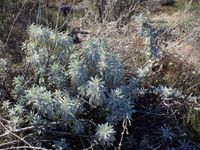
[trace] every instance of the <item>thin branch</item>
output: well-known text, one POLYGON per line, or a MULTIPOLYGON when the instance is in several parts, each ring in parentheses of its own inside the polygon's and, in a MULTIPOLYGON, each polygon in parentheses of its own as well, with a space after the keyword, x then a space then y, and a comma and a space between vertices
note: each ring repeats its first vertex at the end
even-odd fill
POLYGON ((9 40, 13 29, 14 28, 14 24, 15 24, 19 16, 24 8, 26 1, 27 0, 24 0, 23 4, 20 10, 16 16, 13 22, 10 30, 8 36, 6 40, 5 46, 7 46, 9 40))
POLYGON ((30 147, 28 148, 33 148, 31 149, 35 150, 35 148, 22 138, 17 135, 9 130, 9 129, 6 128, 2 122, 0 122, 1 126, 7 131, 5 134, 10 134, 14 136, 22 141, 30 147))
POLYGON ((18 140, 13 140, 15 141, 12 141, 5 143, 0 144, 0 147, 4 147, 7 146, 12 145, 19 142, 18 140))
POLYGON ((36 150, 49 150, 44 148, 39 147, 25 146, 19 146, 17 147, 13 147, 0 149, 1 150, 10 150, 23 149, 29 149, 27 148, 31 149, 29 148, 36 150))
POLYGON ((122 143, 124 138, 124 134, 127 133, 128 135, 128 121, 130 120, 127 119, 125 120, 124 120, 122 124, 123 128, 123 132, 122 130, 121 135, 120 141, 118 146, 118 150, 121 150, 122 143))

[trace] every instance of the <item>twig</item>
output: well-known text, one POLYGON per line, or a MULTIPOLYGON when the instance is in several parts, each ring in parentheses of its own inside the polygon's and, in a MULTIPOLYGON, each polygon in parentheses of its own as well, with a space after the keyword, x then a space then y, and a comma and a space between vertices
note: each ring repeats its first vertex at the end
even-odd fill
POLYGON ((13 29, 14 27, 14 25, 16 22, 24 7, 26 2, 26 0, 24 0, 23 4, 20 10, 16 16, 13 22, 10 30, 8 36, 6 40, 5 46, 7 46, 9 40, 13 29))
POLYGON ((121 148, 124 136, 124 135, 126 131, 128 135, 128 121, 130 120, 127 119, 125 120, 124 120, 122 124, 123 128, 123 131, 121 133, 121 138, 118 146, 118 150, 121 150, 121 148))
POLYGON ((4 134, 0 135, 0 138, 8 135, 13 133, 14 132, 15 133, 24 131, 31 130, 35 128, 37 128, 33 126, 21 128, 20 129, 16 129, 12 131, 8 130, 2 123, 1 121, 0 123, 6 130, 7 130, 4 134))
POLYGON ((82 150, 93 150, 93 147, 96 145, 94 144, 90 144, 92 145, 88 148, 82 150))
POLYGON ((38 147, 34 147, 30 146, 32 147, 28 146, 19 146, 17 147, 13 147, 0 149, 1 150, 10 150, 23 149, 29 149, 27 148, 31 149, 29 148, 36 150, 49 150, 44 148, 38 147))
POLYGON ((12 141, 5 143, 0 144, 0 147, 4 147, 7 146, 12 145, 18 142, 18 140, 13 140, 15 141, 12 141))
POLYGON ((29 146, 29 148, 33 149, 34 150, 35 150, 35 148, 22 138, 17 135, 16 134, 12 132, 4 126, 2 122, 0 122, 1 126, 7 131, 5 134, 10 134, 14 136, 22 141, 29 146))
POLYGON ((135 3, 135 5, 130 7, 128 12, 125 14, 121 15, 118 19, 116 24, 117 28, 123 23, 124 20, 125 22, 127 18, 128 20, 131 16, 134 11, 135 13, 136 8, 140 3, 140 1, 139 1, 135 3))

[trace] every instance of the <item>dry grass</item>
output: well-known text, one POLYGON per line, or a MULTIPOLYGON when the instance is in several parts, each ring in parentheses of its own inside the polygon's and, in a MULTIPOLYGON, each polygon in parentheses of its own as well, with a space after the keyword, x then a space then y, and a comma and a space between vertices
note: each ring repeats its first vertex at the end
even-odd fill
POLYGON ((181 5, 181 9, 172 13, 166 13, 166 9, 163 13, 151 15, 151 20, 154 22, 163 22, 172 29, 168 31, 170 32, 170 34, 174 37, 165 41, 167 46, 166 47, 162 47, 162 50, 166 52, 167 51, 171 53, 176 55, 177 54, 180 58, 193 65, 197 68, 199 68, 200 64, 200 53, 199 49, 200 45, 199 46, 200 21, 199 17, 200 9, 199 10, 200 6, 198 3, 186 3, 186 1, 182 1, 182 2, 178 1, 177 6, 181 5))
POLYGON ((171 53, 161 53, 163 54, 159 56, 159 60, 153 68, 154 69, 152 69, 154 73, 151 75, 147 82, 150 82, 150 84, 158 85, 163 84, 161 85, 166 85, 168 86, 177 88, 182 90, 186 93, 192 93, 197 94, 199 93, 200 83, 200 74, 195 70, 194 66, 188 63, 183 59, 182 58, 181 60, 179 55, 175 55, 171 53))

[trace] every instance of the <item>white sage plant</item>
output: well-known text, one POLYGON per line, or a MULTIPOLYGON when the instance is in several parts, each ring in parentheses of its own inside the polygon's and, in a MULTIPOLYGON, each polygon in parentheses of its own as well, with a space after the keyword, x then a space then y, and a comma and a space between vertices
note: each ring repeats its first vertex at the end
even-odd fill
MULTIPOLYGON (((132 116, 135 111, 134 106, 135 93, 137 86, 125 85, 125 74, 124 68, 119 57, 112 54, 106 39, 102 39, 92 38, 85 41, 78 50, 74 48, 72 38, 68 36, 68 32, 58 32, 46 27, 32 24, 27 28, 28 38, 23 44, 21 49, 25 52, 22 64, 21 72, 13 76, 11 95, 15 102, 8 101, 4 101, 2 105, 5 115, 8 120, 7 127, 14 132, 24 129, 32 130, 34 136, 31 136, 30 139, 38 139, 44 137, 49 134, 54 134, 47 147, 54 149, 67 149, 74 144, 72 138, 80 139, 81 143, 87 143, 90 138, 95 137, 95 146, 110 147, 113 145, 117 138, 116 136, 115 125, 119 124, 125 120, 132 120, 132 116), (124 88, 133 88, 127 93, 124 88), (88 139, 82 138, 88 134, 88 139)), ((6 73, 7 63, 4 59, 1 59, 2 64, 1 71, 6 73)), ((45 143, 38 145, 46 147, 45 143)))

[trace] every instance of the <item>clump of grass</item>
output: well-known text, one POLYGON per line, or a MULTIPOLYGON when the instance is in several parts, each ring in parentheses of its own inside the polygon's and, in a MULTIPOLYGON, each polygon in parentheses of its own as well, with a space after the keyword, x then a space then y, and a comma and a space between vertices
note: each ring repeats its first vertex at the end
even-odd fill
POLYGON ((199 138, 200 140, 200 114, 199 110, 194 108, 195 107, 187 107, 185 111, 185 113, 183 119, 183 123, 184 125, 187 129, 191 138, 197 142, 200 142, 199 138))

